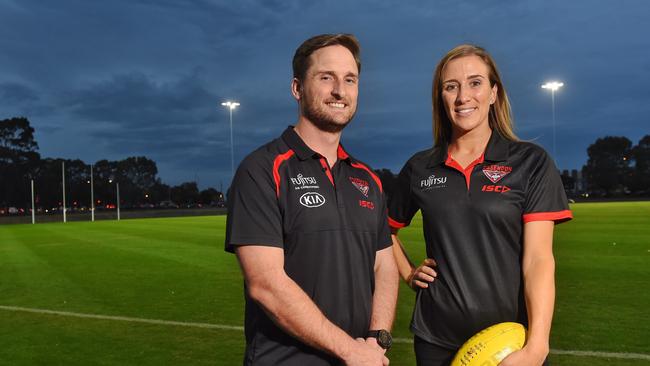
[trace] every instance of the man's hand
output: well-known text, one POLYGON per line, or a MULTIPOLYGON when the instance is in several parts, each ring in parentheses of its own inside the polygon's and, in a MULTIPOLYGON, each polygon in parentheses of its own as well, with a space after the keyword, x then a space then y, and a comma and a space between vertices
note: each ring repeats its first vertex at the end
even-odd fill
POLYGON ((366 343, 380 350, 385 354, 386 350, 381 347, 378 343, 376 338, 372 337, 369 337, 365 339, 365 341, 366 343))
POLYGON ((357 338, 356 340, 355 347, 351 349, 347 356, 343 360, 346 366, 364 366, 368 365, 373 366, 388 366, 389 362, 388 358, 384 356, 384 350, 376 344, 376 339, 375 341, 375 345, 373 345, 362 338, 357 338))
POLYGON ((426 258, 421 265, 414 269, 407 281, 408 285, 413 289, 416 290, 419 288, 427 288, 429 283, 433 282, 437 276, 437 272, 433 269, 437 264, 434 259, 430 258, 426 258))

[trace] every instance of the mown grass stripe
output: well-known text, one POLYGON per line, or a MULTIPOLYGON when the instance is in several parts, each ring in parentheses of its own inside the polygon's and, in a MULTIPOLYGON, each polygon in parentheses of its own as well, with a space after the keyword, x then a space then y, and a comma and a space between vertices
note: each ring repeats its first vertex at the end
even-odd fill
MULTIPOLYGON (((243 331, 244 327, 240 326, 226 325, 207 323, 185 322, 143 318, 92 314, 81 313, 22 307, 0 305, 1 310, 63 316, 94 319, 101 320, 109 320, 152 324, 191 327, 213 329, 243 331)), ((566 355, 584 357, 630 359, 645 360, 650 360, 650 355, 634 353, 622 353, 589 351, 564 350, 551 349, 551 354, 558 355, 566 355)), ((410 338, 396 338, 392 340, 396 343, 402 343, 409 344, 413 342, 410 338)))

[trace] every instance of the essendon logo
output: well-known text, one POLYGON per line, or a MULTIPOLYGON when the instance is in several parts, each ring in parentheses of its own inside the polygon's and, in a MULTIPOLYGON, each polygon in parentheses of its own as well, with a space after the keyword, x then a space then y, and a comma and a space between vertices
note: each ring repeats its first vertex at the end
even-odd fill
POLYGON ((349 177, 350 181, 364 196, 368 197, 369 187, 369 185, 367 181, 357 178, 353 177, 349 177))
POLYGON ((482 190, 482 191, 487 192, 492 192, 503 193, 507 192, 511 190, 512 189, 504 185, 483 185, 482 190))
POLYGON ((493 183, 496 183, 512 171, 512 167, 509 166, 491 165, 483 168, 483 172, 488 179, 493 183))
POLYGON ((313 208, 321 206, 325 203, 325 198, 320 194, 316 192, 308 192, 300 196, 299 200, 302 205, 309 208, 313 208))

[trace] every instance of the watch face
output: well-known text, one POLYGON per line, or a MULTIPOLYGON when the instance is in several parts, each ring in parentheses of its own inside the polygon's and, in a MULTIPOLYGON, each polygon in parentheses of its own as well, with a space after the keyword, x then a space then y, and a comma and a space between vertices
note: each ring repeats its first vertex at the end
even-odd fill
POLYGON ((380 330, 378 333, 377 337, 377 341, 380 346, 385 349, 387 349, 391 347, 392 343, 392 337, 390 333, 388 331, 384 330, 380 330))

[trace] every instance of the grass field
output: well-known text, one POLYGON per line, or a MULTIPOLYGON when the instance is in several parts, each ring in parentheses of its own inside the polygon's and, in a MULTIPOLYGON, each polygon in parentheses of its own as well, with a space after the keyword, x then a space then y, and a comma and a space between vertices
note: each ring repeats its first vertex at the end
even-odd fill
MULTIPOLYGON (((240 365, 244 347, 241 328, 225 329, 165 324, 143 323, 144 318, 188 323, 239 326, 243 325, 243 304, 242 279, 235 257, 223 251, 225 216, 155 219, 0 226, 0 365, 240 365), (142 321, 128 321, 106 318, 94 319, 40 312, 28 312, 23 309, 38 309, 83 314, 137 318, 142 321)), ((575 220, 557 227, 555 249, 557 265, 557 302, 551 344, 554 350, 587 351, 650 355, 650 202, 576 204, 572 206, 575 220)), ((650 365, 650 359, 629 359, 551 354, 552 365, 650 365)), ((402 285, 394 336, 398 338, 411 338, 408 328, 414 297, 412 290, 402 285)), ((416 220, 402 233, 412 258, 420 259, 424 252, 420 221, 416 220)), ((399 343, 390 351, 391 365, 414 365, 412 345, 399 343)))

